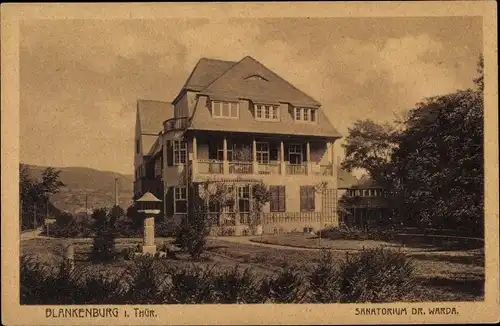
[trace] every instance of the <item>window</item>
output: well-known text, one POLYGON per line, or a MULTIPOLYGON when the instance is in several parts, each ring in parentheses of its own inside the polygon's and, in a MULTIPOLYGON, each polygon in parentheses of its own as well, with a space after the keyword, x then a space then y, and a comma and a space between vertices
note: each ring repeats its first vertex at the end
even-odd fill
POLYGON ((174 140, 173 143, 173 149, 174 163, 175 165, 184 164, 186 163, 187 153, 187 145, 185 141, 178 140, 174 140))
POLYGON ((270 211, 273 212, 285 212, 286 210, 286 203, 285 186, 271 186, 269 187, 270 193, 270 211))
POLYGON ((269 163, 269 144, 266 142, 257 142, 256 145, 256 158, 257 162, 261 164, 265 164, 269 163))
POLYGON ((368 190, 364 190, 363 192, 363 196, 366 197, 370 196, 370 191, 368 190))
POLYGON ((300 189, 300 205, 301 211, 315 211, 315 190, 313 186, 301 186, 300 189))
POLYGON ((295 107, 294 110, 294 120, 299 121, 312 122, 316 122, 317 118, 317 113, 315 108, 305 108, 295 107))
POLYGON ((249 186, 239 186, 238 189, 238 204, 239 212, 242 213, 246 213, 250 212, 250 191, 249 186))
POLYGON ((140 141, 138 140, 136 140, 136 153, 140 153, 140 141))
POLYGON ((228 102, 216 101, 212 101, 212 114, 214 117, 223 118, 238 118, 239 116, 239 103, 237 102, 228 102))
POLYGON ((303 159, 302 154, 303 156, 302 149, 302 145, 298 144, 290 144, 289 149, 289 160, 290 164, 302 164, 303 159))
POLYGON ((187 191, 186 187, 174 187, 174 213, 180 213, 178 214, 187 213, 187 191))
POLYGON ((255 116, 257 120, 270 120, 270 121, 274 120, 278 121, 279 119, 279 106, 268 105, 260 104, 255 104, 254 106, 255 116))
POLYGON ((162 173, 162 165, 161 158, 157 158, 154 163, 154 172, 155 178, 160 177, 161 177, 162 173))
POLYGON ((295 110, 294 116, 297 121, 301 120, 302 112, 301 113, 301 108, 297 108, 297 107, 293 110, 295 110))
MULTIPOLYGON (((233 161, 234 148, 235 146, 233 143, 232 145, 228 143, 227 146, 227 160, 229 161, 233 161)), ((223 144, 218 144, 217 147, 217 157, 216 159, 220 161, 223 161, 223 152, 224 152, 223 148, 223 144)))
POLYGON ((216 198, 210 197, 209 200, 209 205, 208 209, 210 213, 220 213, 221 211, 220 202, 215 199, 216 198))

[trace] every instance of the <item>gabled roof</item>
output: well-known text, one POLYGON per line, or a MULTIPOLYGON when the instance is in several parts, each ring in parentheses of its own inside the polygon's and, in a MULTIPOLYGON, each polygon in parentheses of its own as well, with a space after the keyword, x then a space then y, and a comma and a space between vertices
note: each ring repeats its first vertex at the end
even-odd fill
POLYGON ((290 103, 295 105, 312 106, 316 107, 321 105, 316 100, 303 92, 250 56, 246 56, 245 58, 233 65, 207 86, 201 90, 200 94, 214 96, 234 98, 235 95, 241 98, 265 102, 279 102, 290 103))
MULTIPOLYGON (((137 108, 139 115, 139 119, 141 134, 152 134, 157 135, 163 128, 163 122, 168 119, 173 118, 173 109, 171 103, 169 102, 146 100, 137 100, 137 108)), ((143 147, 145 151, 149 150, 149 146, 148 148, 143 147)))
POLYGON ((196 65, 184 86, 183 89, 189 89, 199 91, 203 89, 218 77, 228 70, 238 62, 226 61, 215 59, 201 58, 196 65))
POLYGON ((154 149, 153 147, 157 141, 159 137, 158 135, 142 134, 141 137, 142 148, 142 152, 144 156, 153 155, 149 153, 153 153, 154 149))

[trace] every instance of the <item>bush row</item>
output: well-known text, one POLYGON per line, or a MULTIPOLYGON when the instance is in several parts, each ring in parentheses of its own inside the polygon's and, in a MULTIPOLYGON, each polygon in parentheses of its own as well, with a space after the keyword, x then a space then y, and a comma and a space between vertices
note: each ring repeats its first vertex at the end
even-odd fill
POLYGON ((167 260, 146 256, 136 258, 130 267, 120 274, 103 275, 86 271, 78 264, 71 272, 65 263, 55 268, 37 262, 25 256, 21 261, 21 304, 173 304, 224 303, 312 303, 387 302, 401 300, 411 290, 415 280, 413 264, 403 253, 387 249, 366 249, 357 254, 351 255, 343 262, 336 266, 329 252, 323 252, 321 260, 309 270, 299 267, 285 267, 279 272, 268 275, 258 275, 250 268, 244 269, 237 266, 231 269, 223 268, 217 264, 205 265, 176 265, 167 260))

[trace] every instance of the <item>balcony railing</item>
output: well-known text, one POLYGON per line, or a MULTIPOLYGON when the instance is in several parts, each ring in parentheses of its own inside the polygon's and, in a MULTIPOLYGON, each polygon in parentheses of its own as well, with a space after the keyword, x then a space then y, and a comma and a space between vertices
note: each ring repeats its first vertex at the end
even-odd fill
POLYGON ((316 175, 325 176, 333 176, 333 170, 332 165, 318 165, 314 171, 315 176, 316 175))
POLYGON ((251 162, 229 162, 229 173, 232 174, 252 174, 253 172, 253 163, 251 162))
POLYGON ((180 118, 174 118, 164 121, 163 126, 164 124, 164 130, 165 132, 175 130, 182 130, 188 127, 188 118, 186 117, 182 117, 180 118))
POLYGON ((307 173, 307 164, 291 164, 287 163, 286 166, 286 174, 289 175, 306 175, 307 173))
POLYGON ((273 174, 273 175, 282 173, 281 172, 280 162, 270 162, 268 163, 259 163, 258 166, 258 173, 261 174, 273 174))
POLYGON ((199 173, 208 174, 222 174, 223 172, 223 163, 222 161, 212 160, 198 160, 198 171, 199 173))

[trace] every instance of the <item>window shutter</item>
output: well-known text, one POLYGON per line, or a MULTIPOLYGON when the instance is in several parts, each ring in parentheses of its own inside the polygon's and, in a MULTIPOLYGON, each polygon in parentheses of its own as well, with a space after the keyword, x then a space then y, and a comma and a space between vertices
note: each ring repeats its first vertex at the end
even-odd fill
POLYGON ((289 146, 288 144, 284 144, 284 158, 285 162, 288 162, 289 160, 289 146))
POLYGON ((271 212, 273 212, 277 211, 278 207, 278 195, 277 190, 278 190, 276 186, 270 186, 270 203, 270 208, 271 212))
POLYGON ((167 144, 166 149, 167 166, 173 166, 173 145, 171 140, 167 140, 167 144))
POLYGON ((307 198, 306 197, 306 187, 305 189, 302 185, 300 188, 300 207, 301 211, 308 209, 305 202, 307 198))
POLYGON ((279 189, 279 196, 278 200, 279 204, 278 210, 283 212, 286 211, 286 199, 285 190, 285 186, 280 186, 279 189))
POLYGON ((314 187, 308 187, 309 193, 308 200, 309 198, 309 204, 308 206, 309 210, 314 211, 315 209, 315 191, 314 187))
POLYGON ((174 192, 173 187, 168 187, 167 190, 165 197, 166 215, 166 217, 170 217, 173 215, 174 211, 174 192))

